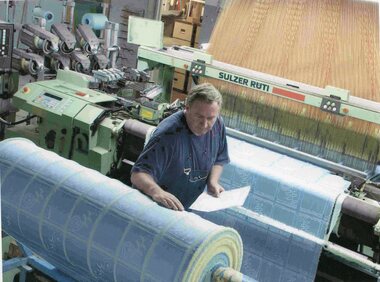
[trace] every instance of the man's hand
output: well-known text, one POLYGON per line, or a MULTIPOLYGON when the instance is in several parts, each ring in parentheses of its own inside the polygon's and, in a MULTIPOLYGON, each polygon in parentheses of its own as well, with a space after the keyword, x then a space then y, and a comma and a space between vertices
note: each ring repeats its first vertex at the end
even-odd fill
POLYGON ((158 190, 151 196, 154 201, 163 205, 168 208, 178 211, 182 211, 185 209, 184 208, 180 201, 172 194, 163 190, 158 190))
POLYGON ((220 193, 224 192, 224 188, 219 184, 219 180, 223 170, 223 166, 219 165, 214 165, 211 170, 209 178, 207 183, 207 187, 208 193, 215 197, 219 197, 220 193))
POLYGON ((220 195, 224 190, 224 189, 219 183, 211 184, 213 183, 208 183, 207 185, 207 189, 208 193, 215 197, 219 197, 220 195))
POLYGON ((152 198, 155 202, 159 203, 168 208, 178 211, 183 211, 184 208, 180 201, 172 194, 165 191, 153 180, 152 176, 144 172, 134 172, 131 176, 131 181, 135 187, 152 198))

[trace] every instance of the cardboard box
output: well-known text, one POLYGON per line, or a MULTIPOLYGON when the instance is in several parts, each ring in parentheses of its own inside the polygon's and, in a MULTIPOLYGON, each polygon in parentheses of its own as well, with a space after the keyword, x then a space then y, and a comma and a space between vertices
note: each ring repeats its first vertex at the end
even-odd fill
POLYGON ((164 23, 164 36, 171 37, 172 37, 174 28, 175 18, 172 16, 162 16, 162 20, 164 23))
POLYGON ((201 19, 203 12, 204 5, 203 3, 195 2, 190 2, 188 14, 187 19, 187 21, 192 23, 197 24, 201 23, 201 19))
POLYGON ((193 33, 193 25, 190 23, 186 22, 176 21, 174 25, 173 36, 173 38, 176 38, 184 40, 191 42, 193 33))
POLYGON ((186 74, 186 70, 178 68, 174 68, 176 69, 174 71, 178 73, 186 74))
POLYGON ((172 90, 171 97, 171 102, 173 102, 177 99, 179 99, 181 101, 185 101, 185 100, 187 96, 187 95, 181 92, 175 91, 177 90, 172 90))
POLYGON ((191 42, 189 41, 184 40, 176 38, 168 37, 164 37, 164 46, 171 46, 175 45, 180 46, 191 46, 191 42))
POLYGON ((185 81, 186 75, 182 73, 180 73, 174 72, 173 83, 173 88, 183 91, 185 91, 185 81))

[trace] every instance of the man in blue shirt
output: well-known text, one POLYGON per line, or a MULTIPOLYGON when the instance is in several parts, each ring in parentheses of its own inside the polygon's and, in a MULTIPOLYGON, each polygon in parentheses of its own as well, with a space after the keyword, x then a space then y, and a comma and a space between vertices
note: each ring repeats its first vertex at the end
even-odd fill
POLYGON ((216 197, 225 190, 219 183, 219 179, 222 173, 223 165, 229 162, 227 147, 225 127, 223 121, 219 115, 222 104, 222 97, 218 90, 208 82, 194 87, 190 92, 186 101, 185 110, 176 113, 165 119, 159 124, 151 138, 140 155, 132 169, 131 180, 134 186, 163 206, 176 210, 187 210, 202 192, 207 184, 208 193, 216 197))

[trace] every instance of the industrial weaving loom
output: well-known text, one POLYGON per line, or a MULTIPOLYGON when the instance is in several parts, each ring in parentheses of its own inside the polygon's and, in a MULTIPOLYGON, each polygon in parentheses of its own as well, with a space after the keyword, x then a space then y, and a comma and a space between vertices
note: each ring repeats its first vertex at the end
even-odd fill
MULTIPOLYGON (((5 128, 5 141, 0 143, 3 229, 17 240, 26 250, 26 259, 4 264, 7 270, 13 265, 32 265, 59 281, 206 281, 222 279, 236 281, 311 281, 315 280, 376 281, 380 278, 380 184, 377 166, 379 159, 380 105, 378 97, 378 54, 374 51, 378 47, 377 6, 356 1, 235 1, 226 6, 216 25, 208 52, 181 46, 164 48, 140 45, 137 69, 123 71, 115 69, 94 71, 92 76, 67 70, 58 70, 56 78, 27 84, 14 94, 12 104, 38 118, 36 123, 5 128), (179 103, 167 103, 175 67, 191 73, 195 82, 210 81, 219 88, 224 98, 222 115, 227 125, 228 145, 231 163, 224 168, 221 182, 227 190, 248 185, 252 188, 244 206, 210 213, 199 213, 205 220, 191 213, 179 213, 159 207, 148 198, 109 177, 125 181, 131 166, 159 121, 184 107, 179 103), (39 256, 51 264, 54 270, 47 270, 39 256), (147 72, 157 71, 154 84, 147 72)), ((147 37, 132 23, 139 19, 131 17, 128 31, 136 37, 147 37)))
MULTIPOLYGON (((286 155, 263 150, 251 144, 229 139, 229 145, 232 161, 223 174, 223 182, 226 187, 251 186, 252 190, 243 208, 204 216, 218 223, 236 228, 242 235, 245 248, 242 272, 260 281, 313 281, 319 267, 317 278, 328 279, 335 277, 345 280, 366 280, 370 278, 351 275, 333 264, 323 270, 323 259, 319 259, 321 250, 326 254, 362 269, 378 271, 376 255, 369 261, 359 259, 353 264, 355 256, 324 240, 334 241, 335 234, 342 240, 338 244, 344 245, 345 238, 352 242, 371 244, 377 241, 373 236, 376 232, 376 227, 360 223, 370 212, 371 206, 366 207, 356 198, 349 198, 346 193, 351 184, 343 178, 319 167, 297 161, 304 152, 347 168, 346 172, 341 171, 340 175, 358 175, 352 170, 358 170, 369 176, 373 174, 379 159, 379 93, 379 49, 378 4, 354 1, 237 1, 231 1, 220 18, 212 36, 208 53, 213 54, 213 59, 261 72, 257 73, 236 68, 234 73, 219 71, 217 79, 209 80, 220 89, 224 96, 224 118, 228 126, 266 140, 259 145, 269 144, 269 148, 274 149, 279 144, 277 151, 286 155), (351 108, 349 104, 357 104, 357 109, 351 108), (302 230, 307 234, 300 234, 297 230, 302 230), (340 271, 347 273, 340 275, 335 275, 340 271), (271 93, 276 95, 264 95, 263 92, 271 93), (365 266, 368 261, 372 266, 365 266)), ((230 131, 234 136, 243 135, 248 142, 256 138, 230 131)), ((374 208, 378 209, 378 198, 374 197, 374 208)), ((377 224, 377 217, 371 224, 377 224)), ((373 214, 378 216, 378 210, 373 214)))
POLYGON ((380 102, 378 88, 380 84, 379 53, 379 21, 378 4, 365 1, 243 1, 231 1, 220 17, 211 39, 208 51, 216 60, 291 80, 285 83, 286 88, 276 87, 277 78, 263 77, 268 82, 255 87, 247 86, 244 80, 230 74, 222 74, 220 81, 212 80, 225 95, 224 117, 228 126, 289 147, 364 171, 372 171, 379 159, 379 118, 370 119, 372 113, 359 113, 363 108, 378 111, 378 104, 371 105, 371 102, 380 102), (301 89, 314 94, 321 93, 323 101, 315 101, 313 97, 304 96, 301 89), (322 88, 322 93, 315 89, 304 88, 302 83, 322 88), (359 109, 350 109, 345 102, 359 105, 359 109), (239 87, 221 82, 223 80, 246 87, 239 87), (261 92, 253 89, 263 90, 276 95, 265 95, 261 92))
POLYGON ((222 114, 228 127, 229 145, 232 163, 226 167, 222 178, 225 187, 232 188, 250 184, 252 190, 244 207, 213 213, 201 213, 204 217, 220 224, 236 228, 241 235, 245 245, 242 272, 260 281, 311 281, 315 279, 340 279, 348 281, 376 280, 379 275, 379 262, 377 253, 379 212, 376 169, 379 158, 379 138, 380 108, 378 92, 378 8, 377 4, 353 1, 231 1, 219 18, 206 53, 183 46, 158 50, 141 47, 139 51, 140 68, 161 64, 186 69, 196 78, 211 82, 219 88, 224 97, 222 114), (343 267, 334 261, 343 262, 347 267, 343 267), (363 275, 354 273, 357 268, 363 275))

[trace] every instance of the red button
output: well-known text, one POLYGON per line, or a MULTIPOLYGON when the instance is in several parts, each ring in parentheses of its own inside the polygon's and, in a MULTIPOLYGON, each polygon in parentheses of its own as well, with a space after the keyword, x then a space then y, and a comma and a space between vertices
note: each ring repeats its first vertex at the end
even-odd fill
POLYGON ((76 92, 75 94, 82 97, 87 95, 85 94, 87 93, 80 92, 76 92))

